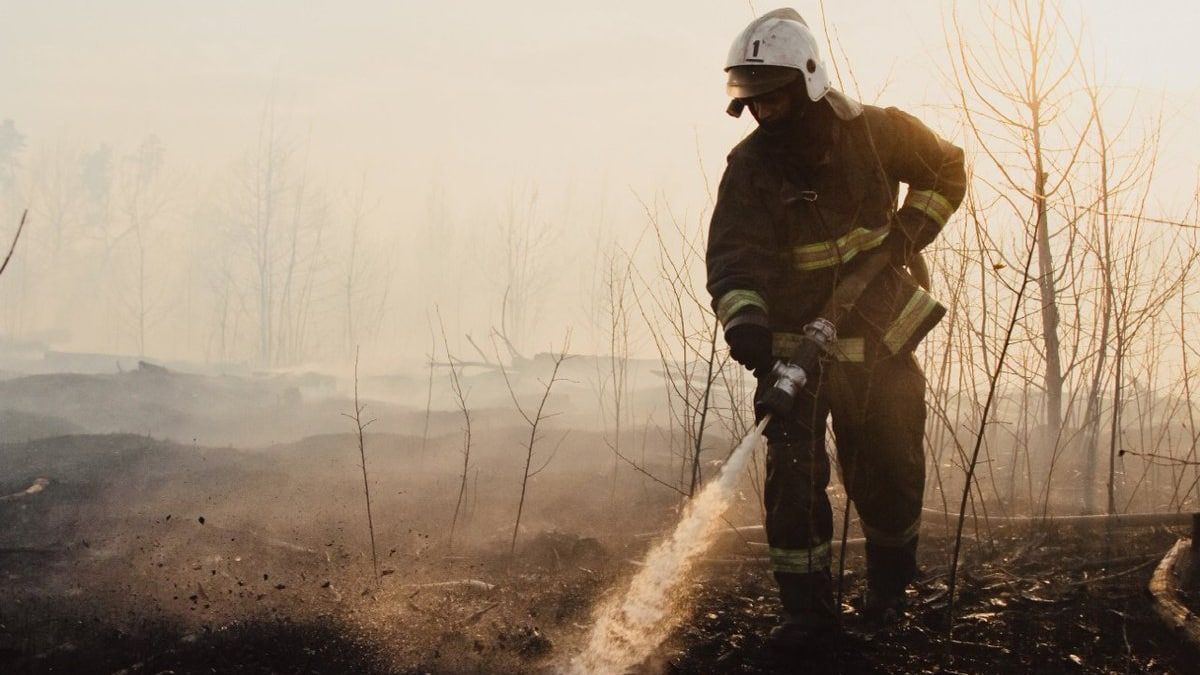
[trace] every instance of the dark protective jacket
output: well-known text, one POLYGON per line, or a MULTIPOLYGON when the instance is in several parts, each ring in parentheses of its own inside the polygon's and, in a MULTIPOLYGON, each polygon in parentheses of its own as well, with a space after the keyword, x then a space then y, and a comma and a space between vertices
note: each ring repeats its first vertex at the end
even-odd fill
POLYGON ((816 317, 842 274, 851 271, 862 253, 884 246, 894 252, 895 262, 869 285, 839 330, 839 358, 854 361, 910 351, 946 312, 904 268, 904 261, 931 242, 963 199, 966 185, 962 150, 938 137, 917 119, 895 108, 855 107, 849 120, 821 101, 806 113, 802 123, 781 130, 760 127, 732 149, 711 220, 707 252, 708 287, 716 314, 727 330, 743 322, 766 324, 774 332, 776 356, 788 356, 804 325, 816 317), (897 209, 900 182, 909 186, 904 204, 897 209))

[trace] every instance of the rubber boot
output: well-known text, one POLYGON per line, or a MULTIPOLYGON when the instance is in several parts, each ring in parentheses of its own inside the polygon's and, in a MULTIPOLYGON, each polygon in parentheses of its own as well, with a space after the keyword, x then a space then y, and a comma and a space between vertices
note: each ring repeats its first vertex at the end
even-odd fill
POLYGON ((823 646, 819 639, 839 630, 839 616, 834 605, 834 595, 830 571, 826 570, 809 574, 797 574, 778 572, 774 574, 779 587, 783 610, 778 624, 770 632, 768 643, 772 649, 793 654, 809 650, 820 650, 823 646))
POLYGON ((905 588, 916 578, 916 562, 917 536, 907 544, 899 547, 874 545, 869 541, 866 546, 868 586, 863 604, 863 614, 866 619, 881 626, 893 625, 901 619, 908 604, 905 588))

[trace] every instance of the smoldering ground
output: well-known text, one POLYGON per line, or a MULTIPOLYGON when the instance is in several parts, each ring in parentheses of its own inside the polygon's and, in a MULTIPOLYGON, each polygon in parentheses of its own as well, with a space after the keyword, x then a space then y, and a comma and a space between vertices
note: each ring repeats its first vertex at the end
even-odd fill
MULTIPOLYGON (((0 388, 7 414, 23 421, 28 438, 1 445, 0 562, 6 585, 0 608, 0 663, 15 672, 557 672, 581 649, 594 608, 636 570, 645 551, 675 522, 682 497, 645 473, 686 488, 684 442, 662 427, 634 426, 621 439, 615 459, 612 439, 577 412, 595 405, 583 386, 568 382, 549 402, 555 412, 535 448, 534 468, 514 555, 509 553, 529 427, 513 411, 495 371, 468 374, 473 438, 465 492, 452 543, 448 532, 462 482, 463 417, 452 409, 426 413, 421 407, 392 402, 423 397, 420 389, 377 381, 366 412, 378 421, 365 438, 380 576, 373 573, 356 433, 342 416, 354 403, 343 395, 303 393, 285 378, 191 376, 147 367, 124 374, 68 377, 72 385, 47 388, 39 377, 9 379, 0 388), (203 427, 225 439, 221 445, 174 437, 203 427), (233 388, 242 391, 242 416, 216 402, 233 388), (161 424, 152 434, 119 432, 152 419, 161 424), (291 413, 264 416, 283 391, 291 413), (47 413, 70 409, 74 423, 47 413), (134 390, 160 392, 139 399, 134 390)), ((1173 536, 1162 528, 1095 538, 1069 530, 993 525, 980 521, 971 529, 959 612, 962 626, 952 641, 943 637, 947 541, 942 523, 927 523, 915 608, 900 631, 879 635, 864 631, 855 609, 862 582, 860 550, 848 548, 844 591, 849 643, 832 645, 812 666, 831 673, 934 669, 1022 671, 1032 667, 1186 672, 1191 656, 1154 618, 1144 591, 1146 578, 1173 536)), ((784 667, 764 652, 762 638, 779 610, 756 533, 727 531, 680 590, 679 624, 638 672, 772 672, 784 667)), ((760 455, 740 485, 728 521, 739 525, 758 523, 760 455)), ((702 457, 703 474, 710 474, 729 449, 728 435, 714 429, 702 457)), ((655 396, 634 386, 641 413, 651 417, 655 396)), ((522 396, 537 392, 538 376, 517 383, 522 396)), ((568 374, 585 379, 586 367, 568 374)))
MULTIPOLYGON (((352 410, 352 400, 304 396, 294 381, 182 375, 151 366, 123 374, 21 377, 3 382, 5 405, 29 438, 3 445, 0 516, 4 523, 0 553, 9 588, 2 602, 4 657, 13 667, 40 670, 83 667, 100 671, 209 663, 276 669, 303 663, 322 669, 449 670, 478 666, 515 672, 563 651, 601 588, 642 543, 631 535, 664 526, 677 502, 672 493, 630 476, 633 470, 620 465, 614 482, 613 456, 601 434, 585 425, 547 422, 547 438, 538 440, 515 556, 509 557, 527 430, 509 408, 499 408, 495 377, 466 378, 473 385, 472 440, 462 503, 463 423, 456 411, 426 411, 368 399, 365 412, 378 421, 364 437, 381 577, 374 576, 356 434, 339 412, 352 410), (279 643, 306 635, 315 645, 278 649, 279 643), (461 509, 453 542, 448 535, 456 505, 461 509), (29 410, 62 411, 76 422, 29 410), (27 495, 24 490, 39 480, 45 489, 27 495), (142 427, 150 434, 119 433, 142 427)), ((661 433, 647 429, 631 433, 625 442, 650 458, 645 467, 660 473, 661 433)), ((588 393, 567 387, 550 402, 558 410, 588 393)))
MULTIPOLYGON (((191 9, 167 3, 86 3, 86 12, 31 2, 13 10, 0 50, 21 72, 5 82, 0 122, 0 242, 28 208, 30 228, 0 283, 0 669, 39 672, 531 672, 561 669, 581 647, 597 606, 624 585, 747 426, 748 381, 727 355, 704 290, 704 229, 726 154, 751 128, 726 119, 719 57, 759 3, 723 3, 698 14, 690 3, 545 3, 521 13, 504 4, 384 4, 283 11, 271 4, 212 2, 191 9), (516 358, 559 338, 569 326, 594 359, 572 358, 534 433, 523 412, 537 410, 548 360, 516 358), (365 436, 353 431, 349 361, 361 343, 365 436), (511 397, 492 347, 470 333, 510 338, 511 397), (165 370, 113 352, 174 359, 165 370), (626 380, 625 357, 650 357, 626 380)), ((1131 11, 1122 3, 991 2, 987 3, 817 3, 803 7, 844 92, 912 112, 967 151, 973 179, 967 201, 927 251, 934 292, 949 312, 918 352, 928 383, 926 515, 914 606, 894 633, 869 632, 857 616, 863 561, 848 545, 841 592, 848 637, 805 665, 819 672, 978 671, 1190 672, 1196 657, 1153 616, 1146 581, 1181 528, 1073 530, 1039 520, 1044 514, 1194 511, 1200 483, 1194 335, 1196 307, 1195 72, 1185 69, 1197 9, 1177 2, 1131 11), (958 500, 968 516, 955 594, 950 593, 958 500)), ((779 614, 760 530, 728 529, 680 589, 676 627, 640 672, 794 672, 764 653, 763 636, 779 614)), ((739 483, 728 523, 749 528, 761 522, 762 453, 739 483)), ((834 480, 837 535, 862 535, 834 480)))

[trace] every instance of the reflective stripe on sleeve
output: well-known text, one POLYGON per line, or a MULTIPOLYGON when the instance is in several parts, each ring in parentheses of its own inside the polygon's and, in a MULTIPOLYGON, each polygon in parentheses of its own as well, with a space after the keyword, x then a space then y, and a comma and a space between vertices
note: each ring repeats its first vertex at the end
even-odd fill
POLYGON ((770 547, 769 554, 772 570, 776 572, 799 574, 807 574, 824 570, 830 567, 831 561, 831 549, 830 542, 825 542, 808 549, 789 549, 770 547))
POLYGON ((892 353, 896 353, 905 345, 924 322, 937 307, 939 303, 929 294, 918 286, 900 313, 887 329, 883 336, 883 343, 892 353))
POLYGON ((836 239, 798 246, 792 250, 793 264, 797 270, 807 271, 825 268, 848 262, 861 252, 875 248, 882 244, 889 232, 889 228, 866 229, 859 227, 836 239))
POLYGON ((919 211, 937 223, 939 227, 943 227, 953 213, 955 209, 951 202, 942 195, 933 190, 910 190, 907 194, 903 207, 910 207, 919 211))
POLYGON ((767 304, 760 294, 752 290, 736 289, 724 294, 717 303, 717 316, 723 326, 736 314, 747 307, 752 306, 760 308, 763 312, 767 312, 767 304))
POLYGON ((896 533, 890 533, 882 531, 868 525, 865 521, 861 523, 862 528, 868 542, 876 545, 892 547, 899 547, 904 546, 911 542, 913 538, 919 534, 921 523, 921 518, 919 513, 917 517, 906 529, 896 533))

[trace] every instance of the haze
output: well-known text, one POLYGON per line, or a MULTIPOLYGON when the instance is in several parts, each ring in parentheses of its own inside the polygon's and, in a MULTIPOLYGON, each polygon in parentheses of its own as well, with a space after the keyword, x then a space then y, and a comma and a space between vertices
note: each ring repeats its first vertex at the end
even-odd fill
MULTIPOLYGON (((124 1, 0 2, 0 258, 29 214, 0 282, 0 672, 565 672, 794 672, 796 660, 767 649, 770 627, 792 610, 780 603, 771 558, 792 572, 815 571, 825 521, 807 535, 809 556, 765 536, 765 475, 791 475, 801 495, 829 473, 838 593, 849 641, 821 639, 811 672, 1195 672, 1196 655, 1177 628, 1200 611, 1194 575, 1188 609, 1162 601, 1187 576, 1183 530, 1200 506, 1199 370, 1200 70, 1195 65, 1200 3, 1024 0, 795 3, 817 35, 838 87, 864 102, 907 110, 966 153, 967 196, 921 257, 944 316, 916 349, 924 390, 904 349, 890 356, 868 336, 834 343, 835 359, 865 361, 805 373, 816 388, 842 372, 841 400, 827 452, 858 430, 872 442, 842 447, 833 472, 788 431, 768 455, 755 430, 754 379, 731 355, 705 289, 707 224, 727 153, 755 124, 726 116, 723 64, 732 39, 753 18, 781 2, 445 2, 124 1), (912 505, 918 398, 924 426, 923 516, 902 529, 919 534, 918 575, 902 622, 880 631, 871 619, 864 549, 870 533, 840 480, 896 445, 908 459, 896 487, 872 477, 896 513, 912 505)), ((889 348, 930 308, 916 295, 882 333, 889 348)), ((834 276, 871 268, 874 251, 844 250, 834 276)), ((921 203, 940 222, 950 191, 921 203)))
MULTIPOLYGON (((215 278, 231 275, 249 293, 244 269, 219 270, 237 246, 212 243, 256 145, 266 112, 273 113, 280 141, 294 152, 289 171, 305 178, 311 207, 323 210, 324 238, 306 347, 285 361, 344 360, 359 343, 377 365, 419 361, 430 349, 428 312, 440 307, 456 349, 462 334, 484 335, 501 321, 505 271, 502 220, 514 209, 543 227, 550 242, 540 252, 535 318, 526 319, 521 349, 541 352, 573 326, 578 348, 593 349, 590 324, 599 252, 613 242, 631 250, 647 224, 643 201, 700 228, 727 151, 754 123, 725 117, 722 62, 730 39, 748 19, 777 5, 733 2, 485 3, 117 2, 10 3, 0 14, 1 119, 11 119, 24 140, 16 178, 2 196, 5 232, 12 232, 21 209, 30 208, 29 243, 0 290, 4 326, 11 336, 40 338, 56 348, 136 354, 195 360, 261 360, 254 334, 255 305, 244 298, 237 335, 214 338, 215 278), (96 267, 81 199, 58 205, 87 155, 108 146, 114 174, 150 135, 161 142, 164 203, 146 249, 151 294, 147 329, 135 329, 124 245, 110 246, 113 263, 96 267), (357 203, 363 206, 362 309, 374 324, 349 336, 336 268, 346 268, 347 224, 357 203), (46 243, 58 218, 74 245, 61 249, 46 243)), ((1190 50, 1200 12, 1191 2, 1140 3, 1092 2, 1080 18, 1102 79, 1117 97, 1149 99, 1164 110, 1164 139, 1153 203, 1172 209, 1189 203, 1194 185, 1200 79, 1190 50)), ((943 35, 950 5, 935 2, 830 3, 825 17, 843 78, 852 66, 861 98, 918 112, 951 139, 962 135, 946 84, 949 61, 943 35)), ((117 237, 126 218, 114 204, 103 226, 117 237)), ((796 6, 819 29, 821 5, 805 1, 796 6)), ((1155 111, 1131 106, 1134 127, 1155 111)), ((977 17, 963 15, 970 31, 982 28, 977 17)))

